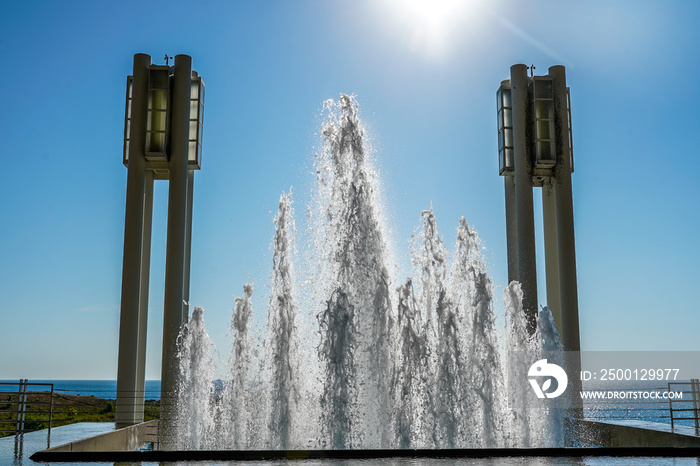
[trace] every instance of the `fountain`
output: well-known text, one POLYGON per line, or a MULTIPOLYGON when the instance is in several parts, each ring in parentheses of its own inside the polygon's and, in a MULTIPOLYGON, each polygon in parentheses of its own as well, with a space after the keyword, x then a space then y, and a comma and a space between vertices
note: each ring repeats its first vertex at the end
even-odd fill
POLYGON ((292 192, 282 193, 275 221, 274 252, 264 342, 255 342, 250 325, 252 285, 245 283, 242 297, 236 299, 231 328, 233 342, 227 377, 220 381, 213 372, 212 344, 205 330, 202 308, 196 308, 180 337, 180 370, 175 449, 341 449, 527 447, 561 445, 562 418, 534 403, 526 390, 527 367, 545 351, 560 351, 550 312, 542 311, 536 335, 528 334, 519 283, 513 282, 504 289, 505 325, 498 324, 492 300, 493 287, 486 269, 479 236, 463 217, 458 223, 455 250, 449 254, 439 234, 432 208, 421 213, 422 229, 412 238, 411 277, 399 279, 389 246, 379 194, 379 186, 355 98, 342 94, 339 100, 324 103, 327 119, 322 128, 324 146, 316 158, 317 187, 310 211, 310 234, 303 260, 297 260, 292 192))

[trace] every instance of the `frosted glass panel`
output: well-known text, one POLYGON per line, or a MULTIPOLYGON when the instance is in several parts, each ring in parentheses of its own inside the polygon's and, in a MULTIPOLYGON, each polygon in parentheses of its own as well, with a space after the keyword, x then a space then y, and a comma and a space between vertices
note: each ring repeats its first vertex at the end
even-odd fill
POLYGON ((535 88, 535 99, 549 99, 553 98, 552 89, 552 80, 535 80, 534 84, 535 88))
POLYGON ((553 134, 551 132, 551 120, 539 120, 536 125, 536 136, 539 140, 544 139, 548 140, 553 138, 553 134))
POLYGON ((508 172, 512 171, 514 167, 513 164, 513 150, 509 147, 499 151, 499 174, 503 174, 508 171, 508 172))
POLYGON ((189 142, 188 151, 188 160, 190 161, 194 161, 196 160, 197 152, 197 144, 194 140, 189 142))
POLYGON ((150 73, 150 77, 149 88, 168 89, 169 85, 169 69, 151 69, 150 73))
POLYGON ((165 134, 161 133, 151 133, 147 135, 146 152, 150 152, 165 153, 165 134))
POLYGON ((505 146, 508 147, 512 147, 513 145, 513 140, 512 129, 508 128, 505 128, 503 132, 504 133, 505 141, 505 146))
POLYGON ((147 131, 166 131, 166 125, 167 121, 166 117, 167 113, 164 111, 149 111, 148 115, 147 124, 147 131))
POLYGON ((167 90, 161 90, 158 89, 154 90, 149 90, 149 97, 148 108, 152 109, 167 110, 168 96, 167 90))
POLYGON ((549 141, 541 141, 537 143, 537 163, 543 163, 550 165, 554 163, 555 159, 555 152, 553 147, 553 143, 549 141))
POLYGON ((130 141, 128 139, 124 141, 124 152, 123 157, 124 163, 128 162, 129 156, 130 145, 130 141))
POLYGON ((553 119, 554 115, 553 108, 553 101, 547 100, 539 100, 535 102, 535 115, 537 119, 553 119))
POLYGON ((509 89, 503 89, 503 106, 506 107, 512 107, 511 94, 511 90, 509 89))

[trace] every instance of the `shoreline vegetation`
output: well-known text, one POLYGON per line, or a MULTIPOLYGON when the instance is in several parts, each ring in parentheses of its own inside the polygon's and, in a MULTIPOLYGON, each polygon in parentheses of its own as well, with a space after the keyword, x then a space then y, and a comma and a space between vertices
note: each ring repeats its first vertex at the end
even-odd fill
MULTIPOLYGON (((53 410, 51 424, 52 428, 80 422, 115 422, 115 400, 96 397, 65 394, 53 392, 53 410)), ((49 427, 50 393, 37 391, 28 391, 27 395, 25 419, 25 431, 29 431, 45 429, 49 427)), ((14 393, 0 393, 0 430, 14 429, 17 421, 18 395, 14 393)), ((144 421, 160 418, 160 400, 146 400, 144 407, 144 421)), ((14 432, 0 431, 0 438, 14 435, 14 432)))

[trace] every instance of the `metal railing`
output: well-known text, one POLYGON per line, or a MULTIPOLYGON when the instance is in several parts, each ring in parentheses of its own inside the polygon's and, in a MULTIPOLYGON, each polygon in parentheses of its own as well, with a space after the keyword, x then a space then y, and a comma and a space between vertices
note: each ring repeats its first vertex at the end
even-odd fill
POLYGON ((592 397, 583 399, 585 419, 596 420, 619 421, 636 421, 670 423, 671 427, 682 425, 689 426, 684 421, 695 421, 696 435, 700 435, 700 418, 700 392, 697 379, 684 382, 669 382, 666 387, 654 386, 615 387, 602 389, 589 388, 589 391, 614 392, 634 392, 643 391, 665 393, 669 396, 644 398, 637 396, 631 396, 616 398, 600 398, 592 397), (679 392, 683 394, 682 398, 677 398, 670 396, 679 392), (685 415, 690 412, 690 416, 685 415))
POLYGON ((147 426, 145 434, 144 439, 149 446, 153 450, 160 450, 160 422, 158 421, 147 426))
POLYGON ((44 422, 48 425, 49 435, 52 426, 54 401, 54 385, 50 383, 32 383, 25 379, 21 379, 16 383, 1 382, 0 386, 16 386, 18 391, 0 391, 0 432, 19 434, 44 429, 44 422), (42 409, 38 405, 48 405, 48 410, 42 409), (44 390, 36 390, 36 388, 44 388, 44 390), (32 419, 26 418, 28 413, 32 419), (34 415, 45 416, 46 417, 38 417, 34 415), (33 388, 30 392, 29 387, 33 388))
POLYGON ((668 382, 668 390, 671 391, 673 386, 677 386, 690 387, 690 390, 683 390, 684 395, 684 399, 673 399, 669 398, 669 405, 671 424, 673 429, 675 421, 682 420, 693 420, 695 429, 700 429, 700 383, 699 379, 691 379, 690 382, 668 382), (690 399, 685 399, 685 393, 690 394, 690 399))

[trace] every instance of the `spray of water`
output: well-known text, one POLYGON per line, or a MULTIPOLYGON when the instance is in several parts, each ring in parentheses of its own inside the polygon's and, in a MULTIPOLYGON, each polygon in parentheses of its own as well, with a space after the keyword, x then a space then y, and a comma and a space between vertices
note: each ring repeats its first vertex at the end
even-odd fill
MULTIPOLYGON (((259 386, 249 372, 252 360, 252 345, 250 331, 250 320, 253 313, 251 298, 254 290, 252 284, 246 282, 243 287, 243 296, 236 298, 231 322, 230 333, 234 339, 228 362, 228 371, 230 378, 225 381, 220 398, 220 413, 219 420, 223 434, 218 439, 210 438, 209 445, 216 439, 219 448, 227 448, 239 450, 254 447, 260 439, 252 433, 261 430, 254 427, 253 422, 261 417, 259 398, 259 386)), ((185 417, 184 422, 188 422, 185 417)))
POLYGON ((318 231, 322 236, 318 242, 324 246, 324 254, 330 270, 320 281, 325 289, 326 306, 318 315, 321 331, 321 344, 319 354, 325 374, 321 400, 323 408, 324 443, 336 448, 350 448, 359 444, 377 448, 388 445, 391 430, 383 421, 389 413, 389 363, 390 333, 393 322, 387 249, 378 207, 378 188, 374 170, 369 162, 362 124, 358 116, 358 104, 353 98, 343 95, 338 102, 327 101, 328 119, 323 127, 324 149, 317 163, 323 212, 328 223, 318 231))
POLYGON ((212 379, 211 345, 197 309, 183 331, 181 356, 183 393, 179 407, 181 448, 335 448, 430 448, 539 446, 560 441, 548 431, 561 429, 553 414, 544 415, 527 389, 527 367, 540 357, 542 350, 556 351, 557 336, 550 314, 542 313, 538 333, 528 334, 519 283, 513 282, 504 290, 505 328, 500 327, 493 306, 493 287, 485 266, 480 239, 463 217, 458 224, 455 248, 450 254, 442 241, 432 208, 421 213, 421 226, 411 241, 412 278, 397 280, 390 272, 398 269, 390 253, 378 179, 355 98, 342 94, 339 100, 323 103, 327 118, 322 127, 323 147, 316 157, 316 192, 309 208, 308 261, 295 261, 294 211, 291 193, 280 196, 273 241, 273 259, 263 356, 257 365, 251 331, 253 285, 245 284, 243 297, 237 298, 232 320, 233 347, 226 378, 218 383, 212 379))
POLYGON ((268 309, 268 333, 270 337, 269 354, 266 359, 271 365, 271 384, 270 388, 271 414, 269 421, 270 447, 277 449, 287 449, 290 445, 292 419, 298 400, 298 364, 297 343, 295 327, 295 316, 297 312, 293 294, 292 267, 291 255, 293 247, 294 224, 291 193, 287 194, 283 193, 280 198, 278 211, 275 221, 276 230, 273 242, 273 273, 271 278, 272 288, 268 309))
MULTIPOLYGON (((541 358, 547 359, 549 363, 553 363, 566 368, 566 362, 563 357, 563 346, 560 341, 559 336, 552 313, 549 307, 545 306, 540 312, 538 316, 538 333, 541 343, 541 358)), ((556 446, 563 445, 565 440, 565 411, 569 404, 568 391, 547 405, 547 409, 543 414, 546 418, 545 423, 547 427, 545 436, 542 442, 547 446, 556 446)))
POLYGON ((472 422, 477 428, 471 429, 465 434, 472 445, 491 447, 505 444, 505 435, 503 421, 505 414, 503 375, 500 359, 501 342, 499 341, 492 301, 492 284, 487 272, 481 249, 481 241, 476 231, 467 224, 463 216, 457 229, 456 255, 452 267, 450 285, 453 295, 453 300, 460 312, 463 333, 461 337, 462 347, 466 349, 466 383, 464 388, 472 422))
POLYGON ((539 359, 539 351, 536 337, 530 335, 527 329, 527 322, 522 302, 523 294, 520 283, 512 282, 504 289, 503 296, 506 311, 507 325, 506 329, 507 339, 507 378, 510 413, 509 420, 511 425, 508 446, 516 446, 531 447, 540 445, 539 432, 536 424, 538 419, 533 414, 536 402, 524 388, 524 383, 527 379, 528 369, 532 362, 539 359))
POLYGON ((202 449, 208 447, 208 441, 216 436, 217 428, 215 420, 216 410, 213 388, 215 367, 211 352, 213 346, 209 336, 204 327, 204 310, 200 307, 195 307, 189 322, 183 326, 179 347, 180 380, 178 398, 178 417, 189 421, 178 423, 176 433, 172 443, 179 449, 202 449))
POLYGON ((427 365, 428 361, 428 352, 425 333, 421 316, 416 307, 416 301, 411 278, 397 288, 397 295, 398 317, 397 322, 398 332, 397 337, 396 360, 390 385, 394 409, 393 416, 395 425, 394 432, 394 444, 401 448, 423 447, 426 443, 426 414, 431 411, 428 407, 430 401, 428 389, 429 385, 427 365))

